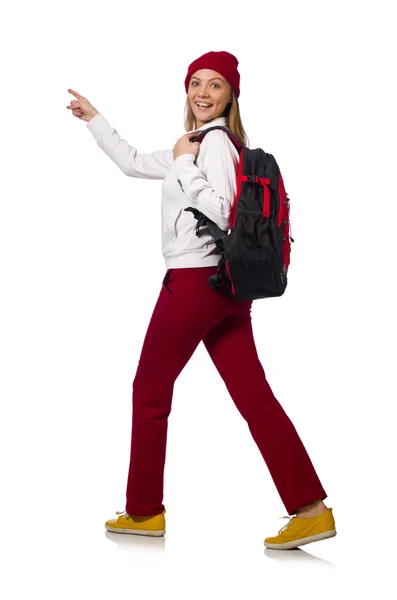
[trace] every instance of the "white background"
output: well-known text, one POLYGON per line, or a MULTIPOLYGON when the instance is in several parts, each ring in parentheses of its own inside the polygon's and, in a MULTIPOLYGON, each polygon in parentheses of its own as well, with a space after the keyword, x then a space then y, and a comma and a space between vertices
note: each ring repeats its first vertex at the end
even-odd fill
POLYGON ((212 2, 115 2, 23 2, 3 10, 0 41, 2 53, 0 266, 1 304, 1 500, 4 598, 179 598, 315 598, 392 589, 395 471, 395 290, 396 144, 395 33, 391 1, 212 2), (146 329, 166 271, 161 249, 160 182, 127 178, 101 150, 84 124, 67 109, 73 88, 86 97, 139 153, 171 148, 184 132, 185 77, 189 63, 209 50, 226 50, 238 56, 241 79, 240 110, 251 148, 261 147, 276 156, 291 203, 292 250, 288 289, 282 298, 255 301, 252 309, 254 333, 259 355, 272 389, 297 428, 327 492, 326 505, 333 507, 338 536, 291 552, 264 551, 263 540, 287 522, 277 518, 287 514, 256 445, 201 343, 176 382, 169 426, 165 477, 166 537, 154 539, 105 533, 104 522, 124 508, 130 441, 132 384, 146 329))

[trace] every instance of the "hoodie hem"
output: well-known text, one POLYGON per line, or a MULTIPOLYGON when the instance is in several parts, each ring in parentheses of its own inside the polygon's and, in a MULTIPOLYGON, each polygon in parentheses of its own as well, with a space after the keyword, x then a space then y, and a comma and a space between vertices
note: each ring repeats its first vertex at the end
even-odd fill
POLYGON ((208 257, 199 257, 185 256, 165 258, 165 264, 167 269, 184 268, 194 268, 214 266, 215 267, 217 266, 221 257, 220 255, 213 255, 208 257))

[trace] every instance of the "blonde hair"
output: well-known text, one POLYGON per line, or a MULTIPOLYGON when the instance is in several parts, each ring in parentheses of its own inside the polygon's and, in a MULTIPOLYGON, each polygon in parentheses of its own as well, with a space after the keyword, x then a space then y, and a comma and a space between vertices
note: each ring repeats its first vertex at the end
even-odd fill
MULTIPOLYGON (((249 141, 242 124, 239 107, 238 99, 233 89, 232 90, 232 102, 228 103, 222 115, 219 115, 226 118, 226 125, 244 144, 248 149, 249 145, 249 141)), ((195 117, 188 99, 186 97, 185 114, 185 130, 190 131, 196 129, 195 117)))

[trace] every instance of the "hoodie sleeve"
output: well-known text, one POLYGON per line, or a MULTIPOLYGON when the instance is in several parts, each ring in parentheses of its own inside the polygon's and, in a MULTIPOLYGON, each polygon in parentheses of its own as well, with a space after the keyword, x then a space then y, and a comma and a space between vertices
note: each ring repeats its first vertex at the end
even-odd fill
POLYGON ((195 163, 195 156, 191 154, 184 154, 177 157, 174 161, 177 177, 184 192, 192 206, 199 210, 213 221, 224 231, 229 231, 230 225, 231 211, 234 203, 237 190, 237 173, 239 158, 238 152, 225 132, 221 130, 212 130, 204 138, 200 145, 200 150, 195 163))
POLYGON ((101 113, 99 113, 87 123, 87 127, 97 142, 99 146, 122 171, 128 176, 133 177, 159 180, 165 178, 169 170, 173 165, 173 153, 172 149, 145 154, 138 154, 137 149, 129 145, 127 141, 121 138, 116 129, 112 127, 101 113))

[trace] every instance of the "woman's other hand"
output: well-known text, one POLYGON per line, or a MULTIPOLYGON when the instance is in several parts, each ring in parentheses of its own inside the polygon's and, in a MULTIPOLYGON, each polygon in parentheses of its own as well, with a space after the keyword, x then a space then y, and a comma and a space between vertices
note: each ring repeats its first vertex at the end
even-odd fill
POLYGON ((74 116, 82 120, 87 122, 91 120, 95 116, 99 113, 95 108, 85 97, 81 95, 77 92, 71 89, 67 90, 77 98, 77 100, 71 100, 70 105, 65 108, 71 109, 74 116))
POLYGON ((191 142, 190 139, 196 137, 201 131, 197 131, 195 132, 191 132, 184 135, 178 139, 173 149, 173 154, 174 160, 179 156, 183 154, 192 154, 196 157, 199 151, 200 146, 200 142, 191 142))

